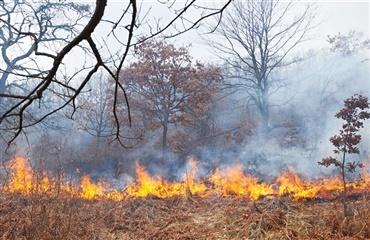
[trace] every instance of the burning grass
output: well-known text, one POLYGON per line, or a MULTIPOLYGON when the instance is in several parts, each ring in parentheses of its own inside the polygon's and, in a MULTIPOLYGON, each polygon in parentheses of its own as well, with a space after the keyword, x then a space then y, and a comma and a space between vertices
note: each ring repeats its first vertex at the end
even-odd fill
POLYGON ((368 196, 369 180, 350 184, 350 216, 343 217, 340 199, 341 184, 335 179, 325 179, 321 182, 311 182, 303 180, 291 170, 282 173, 273 184, 261 183, 255 178, 244 174, 241 166, 230 167, 222 171, 218 170, 205 181, 196 180, 196 165, 193 161, 193 167, 186 175, 183 182, 167 182, 158 176, 150 177, 143 167, 137 164, 137 180, 121 191, 108 189, 104 182, 92 183, 87 175, 82 178, 79 185, 56 180, 43 173, 35 174, 22 158, 16 158, 9 167, 11 171, 8 180, 0 190, 0 236, 4 239, 345 239, 370 239, 370 202, 368 196))
POLYGON ((4 239, 370 239, 370 202, 366 199, 351 201, 352 217, 343 218, 341 204, 336 202, 300 201, 294 201, 289 196, 264 198, 257 201, 251 201, 243 198, 211 196, 206 198, 196 196, 180 197, 174 197, 163 199, 152 197, 140 198, 122 201, 102 200, 89 200, 78 198, 71 199, 51 198, 47 196, 30 196, 26 197, 16 194, 6 194, 2 193, 0 209, 0 236, 4 239))
MULTIPOLYGON (((45 194, 51 197, 61 197, 65 198, 78 197, 86 199, 90 199, 101 200, 106 199, 120 201, 125 199, 152 196, 160 198, 183 197, 190 195, 196 195, 200 197, 207 197, 215 195, 237 197, 255 200, 268 196, 279 196, 290 194, 295 200, 306 199, 335 199, 342 192, 343 188, 341 181, 339 177, 318 179, 315 181, 310 181, 304 180, 290 168, 280 174, 272 184, 261 182, 258 178, 244 174, 242 165, 238 164, 221 170, 217 169, 207 178, 200 180, 196 178, 197 166, 195 161, 191 161, 192 168, 184 175, 183 181, 175 182, 169 182, 159 176, 150 176, 143 166, 137 164, 136 169, 137 178, 135 182, 127 185, 123 190, 119 190, 111 189, 108 182, 100 181, 97 183, 93 183, 88 175, 83 176, 79 184, 66 182, 58 178, 53 178, 44 172, 35 173, 27 164, 25 159, 17 157, 9 164, 10 173, 8 180, 3 189, 7 193, 18 193, 24 196, 45 194)), ((370 190, 370 177, 368 176, 355 182, 348 183, 348 194, 358 194, 370 190)))

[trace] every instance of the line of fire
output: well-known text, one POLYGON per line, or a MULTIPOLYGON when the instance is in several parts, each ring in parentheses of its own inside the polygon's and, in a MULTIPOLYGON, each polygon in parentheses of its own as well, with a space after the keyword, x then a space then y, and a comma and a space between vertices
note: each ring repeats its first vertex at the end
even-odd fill
POLYGON ((370 20, 370 1, 244 0, 78 0, 0 0, 0 240, 217 240, 222 239, 239 240, 296 240, 355 240, 370 239, 370 20))
MULTIPOLYGON (((342 181, 339 176, 328 178, 319 178, 308 180, 304 180, 289 167, 281 172, 274 182, 269 183, 260 181, 260 179, 244 173, 243 165, 236 163, 232 166, 221 169, 217 169, 207 177, 202 179, 197 178, 197 161, 193 159, 189 160, 190 170, 185 173, 181 182, 170 182, 158 175, 150 176, 143 166, 136 164, 136 178, 133 184, 128 184, 125 188, 120 190, 112 189, 109 181, 103 179, 96 183, 91 182, 89 175, 85 175, 80 179, 79 184, 75 184, 68 182, 62 182, 57 179, 52 178, 45 173, 36 174, 27 163, 26 159, 19 157, 15 157, 9 164, 8 168, 12 170, 8 182, 3 188, 4 192, 20 194, 24 196, 41 195, 47 195, 51 197, 63 197, 67 199, 74 197, 91 200, 101 200, 108 199, 118 201, 130 199, 150 197, 163 198, 197 196, 202 198, 211 196, 243 198, 254 200, 262 199, 266 197, 281 196, 290 196, 296 200, 335 200, 340 198, 343 188, 342 181)), ((362 178, 348 184, 348 195, 356 199, 367 198, 370 190, 370 174, 365 172, 362 178)))

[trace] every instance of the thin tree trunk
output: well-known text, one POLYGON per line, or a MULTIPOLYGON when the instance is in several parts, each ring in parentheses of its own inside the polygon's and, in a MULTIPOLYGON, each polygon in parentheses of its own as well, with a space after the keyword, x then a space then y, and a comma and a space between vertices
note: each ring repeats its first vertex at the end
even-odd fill
POLYGON ((344 151, 343 156, 342 164, 341 168, 342 174, 343 190, 343 198, 342 198, 344 214, 345 218, 348 214, 347 209, 346 199, 347 191, 346 186, 345 169, 345 160, 346 154, 344 151))
POLYGON ((162 149, 163 153, 165 153, 167 149, 167 136, 168 128, 166 124, 165 126, 163 126, 162 141, 162 149))
POLYGON ((167 136, 168 128, 167 124, 165 124, 163 125, 162 140, 162 150, 161 163, 163 170, 166 166, 167 150, 167 136))
MULTIPOLYGON (((6 81, 8 77, 9 74, 4 72, 5 73, 2 73, 0 80, 0 94, 4 94, 6 92, 7 88, 6 81)), ((5 108, 6 109, 7 108, 3 106, 2 107, 3 99, 5 98, 0 97, 0 106, 2 106, 0 109, 0 117, 3 113, 5 108)))

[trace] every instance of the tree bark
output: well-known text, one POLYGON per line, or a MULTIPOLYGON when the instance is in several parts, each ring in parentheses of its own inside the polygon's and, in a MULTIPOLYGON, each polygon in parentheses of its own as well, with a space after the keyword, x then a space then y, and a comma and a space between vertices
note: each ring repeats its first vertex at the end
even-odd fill
POLYGON ((167 138, 168 128, 168 124, 164 124, 163 128, 162 137, 162 150, 164 154, 167 150, 167 138))

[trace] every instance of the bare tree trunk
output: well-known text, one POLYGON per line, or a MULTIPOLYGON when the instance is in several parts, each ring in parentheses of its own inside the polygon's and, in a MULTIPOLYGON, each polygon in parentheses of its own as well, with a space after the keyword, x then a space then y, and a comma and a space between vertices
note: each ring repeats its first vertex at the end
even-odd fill
MULTIPOLYGON (((53 4, 62 18, 58 20, 56 24, 49 23, 49 17, 44 17, 45 5, 37 12, 34 7, 36 3, 24 1, 13 1, 14 5, 8 9, 12 15, 19 5, 25 4, 30 12, 36 11, 34 17, 30 18, 23 14, 26 20, 22 20, 19 14, 15 20, 5 20, 5 17, 0 19, 2 23, 10 30, 11 38, 1 42, 4 34, 0 34, 0 45, 14 43, 14 37, 19 36, 18 48, 24 50, 24 46, 29 45, 24 39, 30 39, 33 47, 30 52, 31 55, 21 62, 34 63, 29 72, 27 64, 21 66, 24 71, 20 72, 13 68, 10 72, 26 83, 32 83, 22 95, 14 94, 3 96, 7 103, 11 100, 16 102, 6 108, 1 108, 0 121, 0 127, 13 135, 6 141, 10 144, 22 133, 24 129, 40 123, 50 116, 55 114, 65 108, 72 107, 72 114, 67 116, 71 119, 79 107, 76 100, 78 96, 83 94, 86 86, 99 69, 103 69, 114 81, 113 86, 109 86, 113 93, 113 106, 111 110, 115 127, 112 133, 117 141, 123 146, 126 139, 123 135, 124 130, 121 119, 118 115, 120 95, 125 100, 129 127, 132 123, 129 104, 125 88, 120 82, 120 75, 131 49, 157 36, 173 37, 197 28, 204 19, 222 14, 232 1, 229 0, 218 7, 202 5, 199 0, 190 1, 175 10, 176 14, 162 23, 155 21, 157 17, 153 15, 153 21, 149 20, 141 21, 145 18, 139 14, 141 9, 137 1, 127 1, 123 7, 121 16, 113 19, 103 19, 108 0, 96 0, 93 14, 89 9, 89 5, 71 3, 69 5, 63 1, 45 1, 49 4, 53 4), (72 75, 73 69, 69 69, 67 74, 62 76, 69 76, 61 82, 58 76, 64 75, 65 57, 74 49, 81 49, 85 50, 86 58, 88 63, 77 67, 72 75), (50 94, 58 97, 63 96, 63 103, 48 109, 44 106, 45 112, 38 109, 32 111, 38 100, 43 99, 50 94), (102 42, 98 40, 99 36, 94 36, 93 32, 98 25, 108 23, 106 39, 102 42), (84 12, 82 16, 73 17, 77 29, 72 29, 71 24, 62 17, 69 15, 71 9, 78 13, 84 12), (51 34, 44 39, 50 44, 42 45, 41 50, 54 45, 56 49, 48 49, 44 53, 37 47, 43 42, 41 31, 45 29, 51 34), (37 67, 46 61, 39 62, 37 57, 49 59, 50 63, 50 68, 43 70, 37 67), (59 30, 50 29, 56 25, 66 28, 67 33, 62 33, 56 39, 51 38, 59 34, 59 30), (144 29, 154 29, 145 38, 138 35, 144 29), (121 47, 114 46, 111 50, 107 42, 118 40, 121 47), (117 40, 118 29, 124 31, 124 39, 117 40), (176 32, 172 31, 173 27, 183 25, 176 32), (107 52, 114 57, 107 59, 104 53, 107 52), (32 31, 37 26, 41 26, 41 30, 32 31), (198 13, 196 17, 192 14, 194 9, 198 13), (37 21, 40 19, 46 19, 47 23, 37 21), (68 5, 64 12, 59 10, 68 5), (190 18, 193 24, 187 24, 190 18), (24 28, 19 22, 25 22, 24 28), (65 35, 72 35, 65 40, 65 35), (71 80, 79 78, 77 82, 71 80), (91 66, 90 59, 94 62, 91 66)), ((167 133, 165 129, 163 148, 166 149, 167 133)), ((29 12, 21 9, 17 12, 21 14, 29 12)), ((175 7, 171 6, 168 10, 171 14, 175 7)), ((0 93, 4 90, 4 86, 2 86, 0 93)), ((1 4, 3 9, 6 4, 1 4)))
MULTIPOLYGON (((6 81, 7 77, 3 75, 7 73, 3 73, 2 77, 0 79, 0 95, 5 93, 7 88, 6 83, 6 81)), ((3 115, 3 112, 5 108, 6 110, 5 106, 1 106, 3 105, 3 99, 4 98, 0 97, 0 116, 3 115)))
POLYGON ((289 53, 298 45, 311 37, 309 33, 313 26, 313 19, 315 16, 315 8, 309 4, 305 8, 298 11, 298 4, 294 1, 268 1, 264 0, 258 1, 249 0, 247 1, 234 1, 231 10, 226 12, 214 31, 219 37, 206 39, 206 43, 211 45, 214 49, 220 53, 219 57, 224 60, 228 68, 228 78, 234 81, 228 84, 241 92, 243 91, 250 99, 252 103, 258 108, 258 112, 261 116, 261 134, 267 136, 271 130, 269 126, 270 117, 269 113, 271 106, 269 102, 271 95, 277 92, 286 86, 284 80, 275 77, 274 73, 298 60, 288 57, 289 53), (220 42, 220 37, 225 40, 220 42))
POLYGON ((343 185, 343 194, 342 199, 344 215, 346 218, 348 215, 348 213, 346 200, 347 190, 346 186, 345 169, 345 160, 346 154, 344 151, 343 156, 341 169, 341 173, 343 185))
MULTIPOLYGON (((2 93, 6 93, 5 92, 7 88, 6 87, 6 83, 7 75, 8 75, 7 73, 3 73, 1 78, 0 79, 0 94, 2 93)), ((0 102, 2 99, 3 98, 0 98, 0 102)))
POLYGON ((167 139, 168 127, 166 123, 163 127, 162 138, 162 150, 164 154, 167 150, 167 139))

